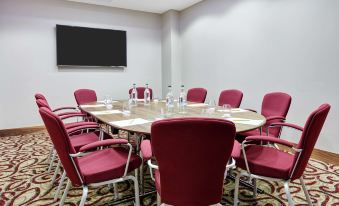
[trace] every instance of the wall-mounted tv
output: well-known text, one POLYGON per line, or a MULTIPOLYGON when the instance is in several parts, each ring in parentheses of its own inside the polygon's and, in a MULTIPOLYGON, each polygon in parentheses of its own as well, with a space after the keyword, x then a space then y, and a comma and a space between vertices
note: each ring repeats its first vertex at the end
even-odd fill
POLYGON ((90 66, 92 67, 97 66, 122 67, 128 66, 127 65, 126 31, 103 29, 81 27, 61 25, 56 25, 57 56, 57 66, 90 66))

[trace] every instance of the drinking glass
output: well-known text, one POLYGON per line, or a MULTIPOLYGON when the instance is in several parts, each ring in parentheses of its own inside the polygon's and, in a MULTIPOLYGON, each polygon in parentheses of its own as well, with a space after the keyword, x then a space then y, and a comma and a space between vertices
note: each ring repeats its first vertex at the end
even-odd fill
POLYGON ((123 115, 128 116, 131 114, 130 108, 130 104, 129 103, 125 103, 122 105, 122 109, 123 115))
POLYGON ((106 95, 105 98, 105 104, 107 109, 112 109, 113 107, 112 102, 112 98, 108 95, 106 95))
POLYGON ((224 114, 223 117, 231 117, 231 105, 229 104, 224 104, 223 106, 223 110, 224 114))

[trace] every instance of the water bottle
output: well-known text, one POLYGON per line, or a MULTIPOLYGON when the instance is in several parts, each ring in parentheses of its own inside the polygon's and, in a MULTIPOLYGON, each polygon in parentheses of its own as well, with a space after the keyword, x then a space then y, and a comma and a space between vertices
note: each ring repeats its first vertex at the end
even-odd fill
POLYGON ((170 108, 174 107, 174 97, 172 92, 172 88, 170 84, 168 87, 168 92, 166 96, 166 105, 169 109, 170 108))
POLYGON ((184 87, 184 85, 181 85, 181 90, 179 95, 179 99, 178 102, 180 107, 182 107, 186 105, 186 95, 184 87))
POLYGON ((138 94, 137 93, 136 84, 133 84, 133 88, 131 94, 131 101, 133 105, 136 105, 137 103, 137 98, 138 94))
POLYGON ((146 84, 146 89, 144 91, 144 103, 145 105, 149 105, 150 103, 150 91, 148 87, 148 84, 146 84))

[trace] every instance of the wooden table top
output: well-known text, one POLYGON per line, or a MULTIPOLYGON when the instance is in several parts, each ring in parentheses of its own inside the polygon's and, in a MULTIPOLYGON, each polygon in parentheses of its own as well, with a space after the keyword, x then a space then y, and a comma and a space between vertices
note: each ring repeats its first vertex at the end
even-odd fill
POLYGON ((150 134, 151 126, 152 122, 162 119, 169 118, 194 117, 207 117, 212 118, 227 119, 235 123, 237 133, 252 130, 260 127, 266 123, 265 117, 260 114, 250 111, 237 108, 231 110, 230 116, 225 116, 225 112, 222 107, 209 108, 208 105, 189 102, 185 108, 184 112, 175 104, 171 111, 167 112, 165 101, 161 100, 162 101, 152 101, 150 105, 144 105, 143 101, 139 101, 137 105, 129 106, 127 101, 112 101, 113 108, 108 110, 103 102, 95 102, 80 106, 81 110, 90 114, 101 121, 116 128, 132 132, 146 134, 150 134))

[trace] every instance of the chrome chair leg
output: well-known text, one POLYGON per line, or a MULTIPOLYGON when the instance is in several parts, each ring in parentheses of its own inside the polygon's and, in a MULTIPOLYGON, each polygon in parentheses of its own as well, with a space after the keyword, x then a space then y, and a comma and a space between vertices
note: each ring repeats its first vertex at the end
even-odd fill
POLYGON ((71 182, 69 179, 68 181, 65 189, 61 200, 60 201, 59 206, 64 206, 64 202, 67 196, 69 190, 71 186, 71 182))
POLYGON ((79 206, 84 206, 84 204, 85 204, 88 192, 88 187, 87 186, 83 186, 83 191, 81 199, 79 206))
POLYGON ((161 198, 158 192, 157 195, 157 206, 160 206, 161 204, 161 198))
POLYGON ((257 196, 257 179, 253 178, 252 180, 253 188, 253 198, 256 198, 257 196))
POLYGON ((134 183, 135 200, 135 204, 136 206, 140 206, 139 191, 138 179, 132 176, 130 176, 130 179, 132 179, 134 183))
POLYGON ((119 197, 119 193, 118 190, 117 183, 113 183, 114 194, 114 198, 116 201, 119 197))
POLYGON ((302 176, 301 178, 300 176, 300 180, 304 193, 309 206, 312 206, 312 202, 307 189, 302 176))
POLYGON ((49 152, 48 156, 46 160, 48 162, 50 162, 54 149, 54 147, 51 147, 50 151, 49 152))
POLYGON ((54 201, 56 201, 57 200, 62 186, 65 178, 66 176, 66 171, 64 171, 61 178, 57 189, 54 196, 54 201))
POLYGON ((53 165, 54 163, 54 161, 56 157, 56 152, 57 151, 53 150, 52 158, 51 159, 48 170, 47 172, 50 173, 53 165))
POLYGON ((52 187, 54 183, 59 172, 61 163, 59 159, 57 165, 57 166, 55 170, 50 184, 51 184, 52 187))
POLYGON ((239 183, 241 175, 241 173, 239 172, 236 177, 235 182, 234 198, 234 206, 237 206, 239 202, 238 196, 239 190, 239 183))
POLYGON ((289 190, 289 181, 285 181, 284 183, 284 187, 285 191, 288 201, 289 206, 294 206, 294 201, 293 203, 292 197, 289 190))

